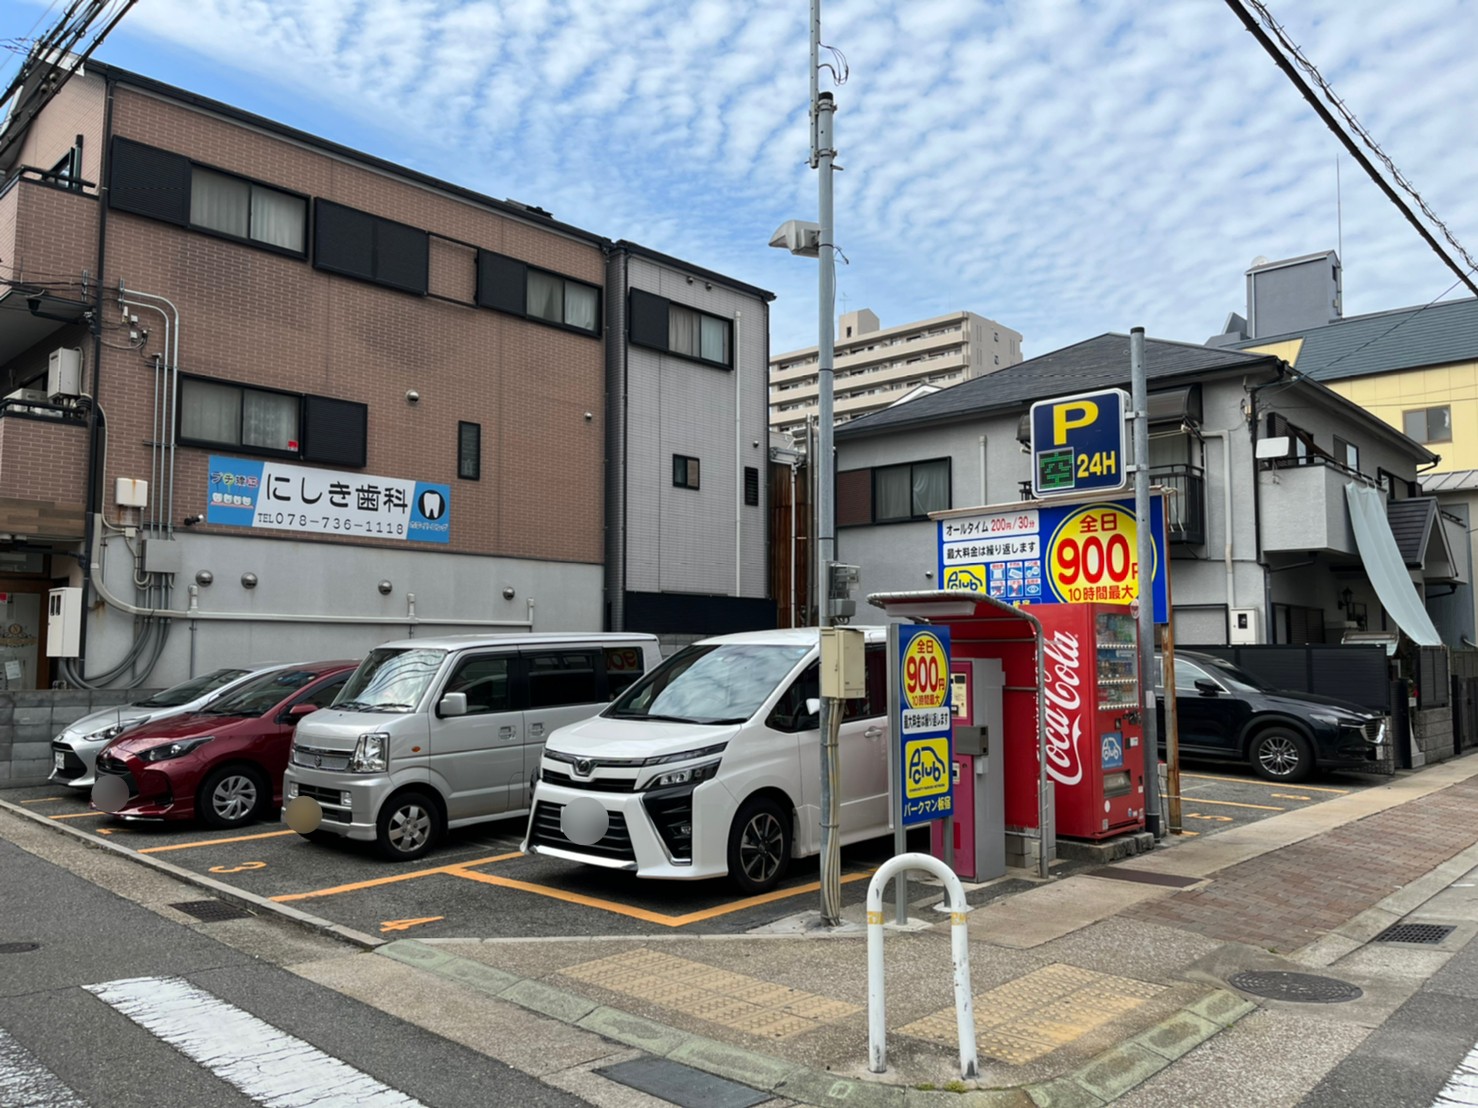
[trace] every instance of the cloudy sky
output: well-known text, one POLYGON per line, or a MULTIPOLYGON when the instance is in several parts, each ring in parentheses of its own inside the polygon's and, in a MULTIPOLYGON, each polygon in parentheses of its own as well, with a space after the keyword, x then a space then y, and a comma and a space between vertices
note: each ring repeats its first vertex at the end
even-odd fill
MULTIPOLYGON (((1202 342, 1245 304, 1243 273, 1256 255, 1277 259, 1338 247, 1342 230, 1347 315, 1430 302, 1456 280, 1358 167, 1222 0, 825 0, 822 39, 845 54, 851 75, 836 93, 837 180, 838 312, 870 306, 887 326, 966 308, 1023 332, 1027 357, 1140 324, 1154 337, 1202 342)), ((522 200, 605 236, 630 239, 775 291, 771 347, 778 352, 816 343, 816 265, 765 245, 784 219, 816 217, 816 174, 807 167, 807 0, 142 0, 98 51, 100 58, 491 195, 522 200)), ((1457 0, 1270 0, 1271 11, 1460 241, 1478 253, 1478 169, 1471 109, 1478 100, 1478 2, 1457 0)), ((41 0, 9 0, 0 16, 0 40, 23 38, 50 21, 41 0)))

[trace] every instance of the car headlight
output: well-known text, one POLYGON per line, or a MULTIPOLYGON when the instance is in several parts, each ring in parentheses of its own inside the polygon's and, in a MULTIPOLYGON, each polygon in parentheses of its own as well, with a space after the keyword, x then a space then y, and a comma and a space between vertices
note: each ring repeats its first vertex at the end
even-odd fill
POLYGON ((203 736, 164 743, 141 751, 138 756, 144 762, 151 763, 174 759, 184 756, 202 745, 212 740, 215 736, 203 736))
POLYGON ((1358 722, 1336 714, 1317 712, 1310 712, 1308 718, 1311 720, 1331 727, 1354 726, 1359 726, 1358 722))
POLYGON ((146 716, 113 723, 87 734, 86 738, 91 741, 108 741, 127 729, 147 721, 151 717, 146 716))
POLYGON ((361 773, 376 773, 388 771, 388 749, 389 735, 385 733, 367 733, 359 736, 347 767, 350 772, 361 773))
POLYGON ((717 773, 720 763, 719 758, 698 765, 665 771, 651 778, 644 787, 648 789, 657 789, 676 786, 694 785, 713 778, 717 773))
POLYGON ((684 751, 672 754, 652 757, 645 759, 641 764, 645 767, 695 759, 707 756, 720 754, 726 749, 727 743, 720 743, 701 748, 684 751))

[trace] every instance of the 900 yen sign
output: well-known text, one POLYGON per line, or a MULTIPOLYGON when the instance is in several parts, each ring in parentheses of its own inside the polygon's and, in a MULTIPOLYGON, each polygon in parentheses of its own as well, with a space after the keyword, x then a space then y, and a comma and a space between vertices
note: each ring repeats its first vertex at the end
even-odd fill
POLYGON ((903 659, 902 678, 904 699, 907 707, 916 709, 937 708, 944 705, 948 689, 947 656, 941 641, 932 632, 923 632, 916 635, 908 645, 903 659))
POLYGON ((1048 545, 1048 578, 1054 593, 1062 601, 1072 603, 1094 600, 1127 603, 1139 595, 1141 576, 1137 559, 1137 523, 1132 514, 1114 505, 1099 504, 1086 507, 1066 516, 1054 531, 1048 545))

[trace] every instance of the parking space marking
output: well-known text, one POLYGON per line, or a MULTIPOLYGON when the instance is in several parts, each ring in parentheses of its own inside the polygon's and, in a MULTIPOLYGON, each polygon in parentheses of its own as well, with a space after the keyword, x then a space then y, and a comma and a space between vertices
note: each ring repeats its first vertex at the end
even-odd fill
POLYGON ((195 841, 185 843, 171 844, 154 847, 142 848, 136 851, 141 854, 150 854, 264 839, 273 838, 297 834, 290 830, 237 836, 195 841))
POLYGON ((517 851, 491 857, 410 872, 306 892, 280 895, 268 898, 275 902, 283 903, 346 893, 439 874, 451 874, 470 866, 490 864, 520 857, 523 853, 517 851))
POLYGON ((1254 804, 1239 802, 1221 801, 1198 796, 1191 798, 1181 798, 1189 799, 1198 804, 1207 804, 1221 806, 1229 806, 1252 809, 1272 811, 1286 811, 1286 807, 1254 804))
POLYGON ((94 818, 108 815, 109 813, 98 811, 88 811, 86 812, 70 813, 51 816, 46 818, 53 820, 63 820, 85 818, 94 818))
POLYGON ((380 926, 380 931, 384 933, 407 930, 412 927, 443 920, 444 916, 430 917, 384 921, 380 926))
MULTIPOLYGON (((1288 786, 1249 778, 1190 774, 1182 772, 1180 776, 1184 779, 1189 779, 1240 783, 1267 788, 1284 788, 1288 786)), ((1301 790, 1311 792, 1325 792, 1340 795, 1346 795, 1352 790, 1327 787, 1300 785, 1301 790)))
MULTIPOLYGON (((676 928, 795 896, 820 890, 819 882, 746 898, 712 908, 676 916, 656 912, 561 889, 494 875, 468 871, 457 872, 454 867, 449 870, 453 875, 484 883, 534 894, 611 912, 663 926, 676 928)), ((842 884, 868 879, 873 871, 847 875, 841 878, 842 884)))
POLYGON ((60 800, 67 799, 65 796, 53 796, 50 797, 22 800, 21 804, 26 805, 39 804, 55 802, 60 800))

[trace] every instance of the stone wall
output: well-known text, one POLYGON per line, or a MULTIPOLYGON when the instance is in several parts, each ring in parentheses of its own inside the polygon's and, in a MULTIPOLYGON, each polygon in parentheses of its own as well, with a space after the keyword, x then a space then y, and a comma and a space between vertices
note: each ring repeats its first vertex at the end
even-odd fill
POLYGON ((1419 709, 1412 713, 1411 739, 1413 768, 1445 760, 1454 756, 1453 720, 1451 707, 1419 709))
POLYGON ((96 710, 144 699, 157 689, 116 690, 58 689, 0 693, 0 787, 45 784, 52 767, 51 741, 66 725, 96 710))

